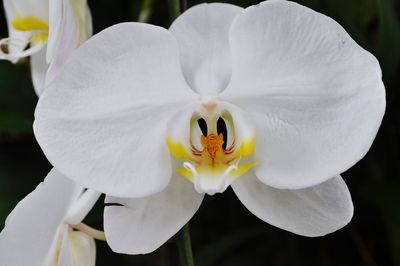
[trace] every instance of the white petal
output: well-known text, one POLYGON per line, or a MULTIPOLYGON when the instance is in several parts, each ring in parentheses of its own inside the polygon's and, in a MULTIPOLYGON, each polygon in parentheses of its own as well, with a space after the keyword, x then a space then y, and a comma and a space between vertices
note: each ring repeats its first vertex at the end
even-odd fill
POLYGON ((57 266, 95 266, 96 254, 96 247, 94 239, 82 232, 78 231, 72 231, 66 224, 62 237, 63 237, 61 246, 57 257, 55 263, 57 263, 57 266))
POLYGON ((243 9, 235 5, 217 3, 211 4, 201 4, 191 8, 178 17, 170 27, 171 33, 177 38, 180 51, 180 58, 184 75, 188 83, 194 90, 203 95, 215 95, 220 91, 226 87, 229 82, 231 71, 231 63, 229 43, 229 28, 235 16, 240 13, 243 9))
POLYGON ((71 264, 67 266, 95 266, 96 254, 96 245, 94 239, 82 232, 76 231, 72 231, 68 233, 70 248, 71 264))
POLYGON ((18 11, 17 11, 15 6, 13 2, 15 1, 13 0, 4 0, 3 3, 5 14, 7 22, 9 29, 12 28, 11 22, 16 18, 18 11))
POLYGON ((176 233, 188 222, 200 206, 203 196, 195 191, 192 183, 179 176, 174 176, 171 180, 170 185, 163 191, 155 195, 144 198, 133 199, 106 197, 106 203, 118 203, 125 206, 109 206, 105 208, 104 219, 104 225, 107 241, 113 251, 120 253, 133 254, 143 254, 152 252, 159 247, 176 233))
POLYGON ((82 222, 82 221, 87 215, 93 207, 99 198, 101 194, 101 193, 98 192, 90 189, 87 189, 74 201, 65 217, 65 222, 71 225, 75 225, 82 222))
POLYGON ((59 0, 55 1, 49 1, 49 25, 48 40, 48 44, 46 58, 47 62, 50 62, 54 55, 59 42, 62 22, 63 22, 63 6, 64 0, 59 0))
POLYGON ((52 256, 48 253, 53 250, 57 240, 58 230, 71 203, 79 193, 80 189, 71 181, 61 175, 53 169, 42 183, 31 193, 22 200, 15 208, 9 216, 5 227, 0 234, 0 265, 11 265, 15 266, 36 265, 41 265, 52 256))
POLYGON ((44 89, 45 84, 45 80, 48 67, 45 56, 46 54, 46 49, 44 48, 43 47, 40 51, 32 55, 31 55, 30 59, 31 67, 31 72, 32 80, 35 91, 38 96, 40 96, 44 89))
POLYGON ((109 28, 94 36, 77 49, 65 64, 62 73, 51 83, 40 99, 35 114, 36 118, 34 128, 36 136, 47 157, 61 172, 85 186, 112 196, 125 197, 135 197, 146 196, 160 191, 167 186, 172 173, 168 150, 166 144, 166 125, 168 121, 177 110, 177 106, 181 106, 194 99, 195 95, 187 86, 181 73, 176 42, 167 30, 155 26, 137 23, 123 23, 109 28))
POLYGON ((22 16, 34 16, 32 17, 38 18, 46 22, 50 21, 49 20, 49 0, 11 0, 12 2, 13 7, 16 12, 16 14, 18 14, 22 16))
POLYGON ((86 8, 85 21, 85 31, 87 38, 91 37, 93 34, 93 30, 92 15, 89 7, 86 8))
POLYGON ((79 1, 69 1, 68 3, 75 17, 75 20, 78 31, 78 39, 79 43, 81 43, 85 41, 92 35, 92 31, 91 14, 89 8, 87 4, 87 0, 83 0, 79 1))
POLYGON ((71 230, 67 224, 64 224, 60 230, 59 238, 58 240, 59 246, 57 246, 53 253, 53 258, 50 264, 44 265, 45 266, 49 265, 54 266, 52 265, 61 266, 71 266, 71 253, 69 237, 69 233, 71 230))
MULTIPOLYGON (((91 20, 88 22, 84 21, 91 18, 90 13, 86 4, 86 1, 81 1, 77 2, 75 1, 65 0, 61 9, 62 13, 56 12, 56 10, 53 12, 54 20, 62 18, 59 22, 56 20, 55 25, 50 25, 50 29, 47 56, 47 61, 51 63, 46 79, 46 84, 50 83, 58 74, 65 61, 66 61, 74 50, 84 41, 90 36, 85 30, 92 30, 84 23, 91 24, 91 20), (89 14, 88 18, 85 16, 89 14), (79 10, 83 8, 83 11, 79 10)), ((50 18, 52 18, 52 13, 50 13, 50 18)), ((54 9, 59 8, 55 5, 54 9)))
POLYGON ((222 99, 235 103, 251 114, 255 123, 257 143, 255 154, 257 163, 256 174, 264 183, 277 188, 299 189, 318 184, 345 171, 363 157, 368 150, 380 125, 385 107, 385 95, 379 64, 373 56, 356 44, 340 25, 328 17, 289 1, 269 1, 246 9, 243 14, 236 17, 231 29, 231 42, 233 66, 231 83, 221 95, 222 99))
POLYGON ((232 188, 242 203, 257 217, 270 224, 288 231, 301 235, 313 237, 327 234, 335 231, 343 227, 351 220, 353 213, 353 207, 350 194, 344 181, 340 176, 332 178, 325 182, 317 186, 298 190, 282 190, 273 188, 262 183, 252 174, 249 174, 240 178, 232 184, 232 188))

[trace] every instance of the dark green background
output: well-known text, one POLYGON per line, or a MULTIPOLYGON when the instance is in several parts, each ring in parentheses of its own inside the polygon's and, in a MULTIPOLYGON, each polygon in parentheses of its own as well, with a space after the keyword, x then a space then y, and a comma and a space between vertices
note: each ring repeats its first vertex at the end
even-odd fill
MULTIPOLYGON (((328 236, 317 238, 308 238, 295 235, 271 226, 259 220, 244 208, 229 188, 224 194, 206 198, 200 210, 190 222, 196 266, 223 266, 300 265, 347 266, 368 265, 400 265, 400 128, 399 97, 400 87, 399 68, 400 48, 399 1, 391 0, 303 0, 298 2, 332 17, 342 25, 356 41, 378 58, 382 67, 387 96, 387 109, 381 129, 370 151, 365 158, 343 175, 353 196, 355 212, 352 222, 343 229, 328 236)), ((0 222, 2 223, 15 204, 34 188, 44 178, 50 167, 36 142, 32 133, 33 114, 37 99, 33 91, 30 78, 28 61, 24 60, 15 66, 7 62, 0 62, 0 222)), ((136 21, 143 1, 135 0, 91 0, 89 4, 93 14, 95 33, 118 22, 136 21)), ((173 266, 178 265, 177 258, 178 252, 174 242, 170 241, 154 253, 144 256, 129 256, 112 253, 105 243, 99 243, 97 265, 148 265, 173 266)), ((170 23, 167 1, 153 0, 150 22, 167 28, 170 23)), ((101 229, 102 207, 101 201, 89 217, 87 222, 101 229)), ((0 37, 7 37, 7 31, 3 12, 0 16, 0 37)), ((233 0, 228 2, 245 7, 259 2, 257 1, 233 0)), ((189 1, 190 6, 204 1, 189 1)))

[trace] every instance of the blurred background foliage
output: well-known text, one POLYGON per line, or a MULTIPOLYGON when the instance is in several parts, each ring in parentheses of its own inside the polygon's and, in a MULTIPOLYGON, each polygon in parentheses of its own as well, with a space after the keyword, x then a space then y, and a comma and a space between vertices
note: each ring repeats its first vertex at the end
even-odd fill
MULTIPOLYGON (((400 51, 400 1, 392 0, 299 0, 298 2, 333 18, 341 24, 358 43, 377 57, 381 65, 387 94, 387 109, 381 129, 370 151, 365 158, 343 175, 352 194, 355 207, 355 213, 352 222, 342 230, 324 237, 314 238, 301 237, 273 227, 259 220, 243 207, 230 189, 223 194, 206 198, 200 210, 190 222, 196 266, 283 265, 293 265, 350 266, 400 265, 400 82, 399 73, 400 51)), ((51 167, 44 156, 34 138, 32 128, 34 110, 37 100, 32 88, 28 60, 23 60, 15 65, 5 61, 0 62, 0 222, 5 221, 6 217, 16 204, 42 180, 51 167)), ((128 21, 145 21, 165 27, 169 26, 171 22, 167 0, 88 0, 93 15, 94 31, 97 32, 116 23, 128 21)), ((118 255, 112 252, 105 243, 98 243, 97 265, 149 265, 172 266, 179 265, 177 258, 178 251, 173 239, 152 254, 137 256, 118 255)), ((102 227, 102 205, 101 200, 87 219, 88 223, 98 228, 102 227)), ((231 0, 226 2, 246 7, 259 2, 251 0, 231 0)), ((0 16, 0 38, 7 37, 7 31, 3 12, 0 16)), ((194 0, 187 3, 189 7, 204 1, 194 0)))

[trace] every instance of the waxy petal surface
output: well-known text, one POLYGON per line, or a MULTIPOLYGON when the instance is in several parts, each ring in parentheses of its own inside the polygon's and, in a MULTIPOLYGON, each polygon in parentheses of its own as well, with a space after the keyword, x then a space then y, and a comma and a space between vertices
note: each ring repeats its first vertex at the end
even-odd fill
POLYGON ((46 75, 48 69, 48 65, 45 57, 46 51, 45 47, 35 54, 31 55, 30 59, 32 83, 33 83, 34 89, 37 95, 40 96, 43 91, 45 87, 45 83, 46 75))
POLYGON ((91 237, 82 232, 76 231, 72 231, 74 232, 70 232, 68 236, 69 240, 70 248, 69 246, 71 256, 70 259, 71 262, 70 266, 95 266, 96 256, 96 247, 95 240, 91 237))
POLYGON ((256 128, 256 144, 255 157, 257 164, 255 170, 257 177, 266 184, 277 188, 298 189, 316 185, 347 170, 365 155, 372 143, 379 127, 385 110, 385 93, 379 65, 375 57, 356 44, 340 25, 330 18, 292 2, 286 1, 269 1, 248 8, 232 22, 230 37, 233 64, 231 82, 226 90, 219 97, 238 105, 250 114, 256 128))
POLYGON ((87 189, 81 194, 79 196, 70 207, 65 217, 65 222, 71 225, 75 225, 81 223, 83 220, 91 210, 101 195, 102 194, 98 192, 90 189, 87 189))
POLYGON ((231 63, 229 41, 229 29, 232 22, 236 15, 240 13, 243 9, 234 5, 218 3, 201 4, 189 9, 177 18, 173 23, 170 28, 171 33, 175 36, 178 41, 180 53, 180 58, 184 75, 191 88, 202 95, 216 95, 226 87, 229 82, 231 71, 231 63))
POLYGON ((78 1, 64 0, 62 1, 58 1, 50 2, 50 7, 53 12, 50 13, 50 22, 48 46, 46 55, 47 61, 51 63, 46 79, 46 84, 50 83, 59 72, 61 69, 64 63, 69 57, 74 50, 92 34, 92 23, 90 11, 85 1, 83 0, 78 1))
POLYGON ((114 196, 123 197, 140 197, 157 193, 166 187, 172 175, 170 156, 165 142, 167 123, 176 111, 176 107, 194 100, 197 96, 188 87, 182 75, 176 41, 168 31, 159 27, 137 23, 123 23, 111 27, 94 36, 73 53, 64 66, 61 73, 51 82, 39 101, 36 111, 34 128, 36 136, 47 157, 59 171, 86 187, 114 196))
POLYGON ((56 238, 64 217, 72 202, 79 194, 81 189, 72 182, 53 169, 42 183, 31 193, 20 202, 18 204, 7 219, 5 228, 0 234, 0 265, 13 265, 17 266, 34 265, 43 265, 51 260, 53 256, 49 256, 55 250, 56 238))
POLYGON ((53 260, 52 258, 53 265, 51 264, 49 265, 54 266, 52 265, 59 266, 72 266, 71 263, 72 254, 71 251, 71 247, 69 239, 69 234, 70 230, 69 226, 65 224, 65 225, 61 226, 58 237, 60 239, 56 240, 61 244, 57 248, 59 249, 54 252, 53 253, 53 260))
POLYGON ((249 174, 239 179, 231 185, 234 191, 242 203, 255 215, 262 220, 270 224, 283 229, 300 235, 313 237, 320 236, 333 232, 343 227, 351 220, 353 213, 353 206, 350 194, 344 181, 340 176, 332 178, 325 182, 313 187, 297 190, 285 190, 278 189, 265 185, 252 174, 249 174))
POLYGON ((64 16, 63 11, 64 2, 66 1, 70 2, 70 0, 61 0, 57 1, 49 1, 49 28, 48 43, 50 44, 47 49, 46 56, 46 61, 49 63, 54 56, 56 52, 58 42, 60 41, 60 37, 61 33, 63 20, 65 20, 64 16))
POLYGON ((117 203, 125 206, 108 206, 105 208, 104 219, 105 235, 110 246, 115 252, 130 254, 143 254, 152 252, 158 248, 182 228, 191 218, 200 206, 203 196, 195 191, 192 183, 180 176, 174 176, 169 185, 165 190, 149 197, 134 199, 106 197, 106 203, 117 203))
POLYGON ((96 256, 96 244, 94 239, 86 234, 82 232, 78 231, 74 231, 67 225, 65 225, 63 233, 61 236, 62 237, 60 249, 55 255, 53 262, 58 264, 54 265, 55 266, 95 266, 96 256))
POLYGON ((12 7, 13 12, 11 13, 9 17, 10 19, 14 19, 19 16, 26 16, 35 17, 40 19, 44 21, 48 21, 49 19, 49 0, 5 0, 6 12, 8 12, 8 7, 12 7))

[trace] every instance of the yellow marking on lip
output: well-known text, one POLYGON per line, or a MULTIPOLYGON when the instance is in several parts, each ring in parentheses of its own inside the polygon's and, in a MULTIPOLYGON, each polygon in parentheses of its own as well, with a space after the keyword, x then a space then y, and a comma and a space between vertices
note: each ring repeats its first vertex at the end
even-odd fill
POLYGON ((176 172, 190 181, 194 182, 193 181, 193 173, 189 170, 185 168, 178 168, 177 167, 176 172))
POLYGON ((32 16, 25 16, 17 15, 17 16, 11 23, 14 29, 22 31, 37 31, 41 30, 44 31, 48 31, 49 27, 47 22, 39 18, 32 16))
POLYGON ((193 160, 193 157, 188 153, 183 145, 178 141, 174 141, 167 137, 166 140, 167 145, 172 155, 178 159, 186 159, 193 160))
POLYGON ((187 160, 194 164, 194 169, 181 168, 177 168, 176 172, 188 180, 194 182, 194 173, 197 173, 202 176, 218 177, 222 175, 227 174, 234 179, 238 178, 243 175, 249 170, 255 166, 256 162, 250 162, 242 164, 237 164, 235 168, 231 169, 227 173, 228 168, 235 164, 235 161, 239 162, 242 158, 250 155, 253 153, 255 146, 255 135, 248 139, 242 140, 239 147, 233 151, 228 150, 224 150, 222 146, 224 142, 222 133, 218 135, 212 134, 207 136, 201 135, 200 140, 203 150, 200 151, 192 146, 191 155, 187 150, 183 144, 179 141, 174 141, 167 137, 166 139, 166 143, 171 153, 175 158, 187 160))
POLYGON ((46 42, 48 38, 48 33, 46 32, 41 32, 43 33, 35 34, 33 35, 31 39, 32 43, 36 45, 41 44, 46 42))
POLYGON ((242 140, 241 144, 240 142, 240 147, 234 152, 234 156, 232 156, 236 158, 239 157, 245 157, 251 155, 254 151, 255 145, 256 139, 255 141, 255 136, 254 136, 249 139, 242 140))

